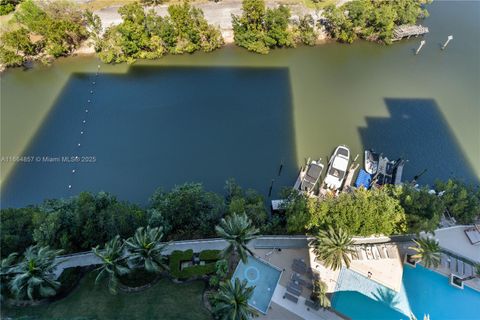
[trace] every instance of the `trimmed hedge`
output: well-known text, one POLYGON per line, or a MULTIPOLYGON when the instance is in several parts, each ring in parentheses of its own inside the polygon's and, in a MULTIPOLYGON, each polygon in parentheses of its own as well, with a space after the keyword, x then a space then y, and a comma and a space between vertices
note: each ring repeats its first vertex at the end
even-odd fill
POLYGON ((190 249, 185 251, 180 251, 176 250, 172 252, 169 258, 169 262, 170 272, 172 276, 178 279, 186 279, 198 276, 201 276, 209 274, 214 273, 216 269, 215 263, 219 258, 219 250, 206 250, 199 253, 200 260, 207 261, 211 261, 203 265, 196 265, 179 270, 183 261, 191 261, 193 258, 193 250, 190 249))
POLYGON ((199 253, 199 256, 200 260, 207 261, 215 261, 220 259, 220 250, 204 250, 199 253))

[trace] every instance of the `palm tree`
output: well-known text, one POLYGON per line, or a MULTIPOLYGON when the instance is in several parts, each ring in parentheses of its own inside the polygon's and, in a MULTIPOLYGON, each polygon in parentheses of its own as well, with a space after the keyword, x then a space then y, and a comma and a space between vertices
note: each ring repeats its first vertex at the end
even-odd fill
POLYGON ((223 254, 224 257, 229 257, 233 253, 238 253, 241 259, 245 264, 247 261, 247 254, 253 255, 252 251, 247 246, 249 241, 256 238, 259 230, 254 227, 245 213, 241 214, 234 214, 223 219, 222 219, 219 225, 215 227, 217 234, 228 241, 229 245, 224 249, 223 254))
POLYGON ((4 296, 6 293, 6 288, 7 288, 5 284, 9 282, 10 278, 12 277, 12 273, 11 269, 18 255, 17 253, 11 253, 9 256, 1 260, 0 269, 0 302, 3 302, 4 298, 4 296))
POLYGON ((10 283, 10 288, 19 300, 26 296, 31 300, 40 297, 47 297, 55 295, 57 290, 60 286, 60 282, 55 279, 54 271, 59 262, 54 260, 63 250, 52 250, 47 246, 45 247, 31 246, 25 251, 22 261, 7 272, 12 275, 10 283))
POLYGON ((103 250, 99 250, 99 246, 92 248, 94 254, 101 259, 102 265, 95 270, 99 271, 94 283, 97 284, 103 277, 108 277, 108 285, 109 291, 113 294, 117 294, 118 282, 118 277, 129 273, 130 269, 126 266, 124 254, 124 246, 121 240, 119 235, 115 236, 115 237, 105 244, 105 248, 103 250))
POLYGON ((330 308, 331 306, 331 302, 327 295, 327 293, 328 287, 326 283, 318 279, 314 280, 314 285, 311 296, 312 301, 317 302, 323 308, 330 308))
POLYGON ((258 312, 247 303, 253 294, 255 287, 247 287, 247 280, 240 281, 237 277, 233 283, 230 281, 222 282, 217 293, 213 297, 213 313, 218 316, 223 320, 248 320, 258 316, 258 312))
POLYGON ((346 231, 340 228, 336 232, 330 225, 328 230, 321 230, 316 238, 312 243, 314 247, 314 252, 317 257, 324 262, 325 265, 333 270, 341 269, 343 262, 349 269, 350 263, 350 258, 347 254, 352 254, 354 251, 352 247, 353 241, 346 231))
POLYGON ((417 253, 411 257, 416 260, 422 261, 424 265, 428 268, 432 266, 437 267, 440 263, 440 259, 441 255, 439 243, 436 239, 427 237, 421 237, 417 240, 412 241, 417 245, 409 248, 417 253))
POLYGON ((154 273, 158 273, 164 270, 168 270, 168 266, 166 264, 166 257, 162 255, 162 252, 168 244, 162 244, 161 240, 163 237, 163 227, 152 228, 148 225, 147 228, 141 227, 137 229, 133 237, 126 240, 125 244, 129 253, 128 260, 133 267, 143 266, 146 271, 154 273))

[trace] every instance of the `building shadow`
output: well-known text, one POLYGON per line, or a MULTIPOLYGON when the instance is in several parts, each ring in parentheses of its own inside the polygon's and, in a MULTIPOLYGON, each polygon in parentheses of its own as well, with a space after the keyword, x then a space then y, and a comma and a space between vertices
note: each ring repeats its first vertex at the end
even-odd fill
POLYGON ((402 157, 408 161, 405 166, 403 176, 403 181, 410 181, 416 176, 421 175, 417 183, 431 185, 438 179, 444 180, 453 177, 478 185, 479 180, 472 166, 462 150, 460 145, 434 99, 424 99, 386 98, 385 103, 390 117, 366 117, 367 126, 358 129, 364 149, 373 149, 392 160, 402 157))
POLYGON ((332 305, 334 309, 347 316, 353 319, 363 319, 367 320, 378 319, 386 320, 391 319, 408 319, 408 315, 401 313, 382 301, 377 301, 357 291, 337 291, 334 295, 332 305))
POLYGON ((17 164, 1 192, 2 207, 21 206, 38 203, 47 198, 69 197, 83 191, 108 191, 122 199, 144 204, 157 187, 166 189, 187 182, 202 182, 207 190, 222 192, 226 180, 232 176, 244 188, 253 188, 267 196, 272 179, 276 179, 272 194, 294 181, 297 171, 290 77, 288 68, 185 67, 132 66, 127 74, 73 74, 59 96, 55 105, 25 153, 35 157, 80 157, 79 162, 37 161, 17 164), (284 164, 279 177, 279 165, 284 164))

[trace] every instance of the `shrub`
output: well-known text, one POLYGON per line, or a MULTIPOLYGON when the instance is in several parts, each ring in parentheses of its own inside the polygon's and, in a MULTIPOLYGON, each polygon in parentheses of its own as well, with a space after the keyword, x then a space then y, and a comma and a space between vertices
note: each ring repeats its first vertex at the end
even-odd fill
POLYGON ((200 260, 205 261, 215 261, 220 259, 219 253, 220 255, 220 250, 204 250, 199 253, 199 256, 200 260))

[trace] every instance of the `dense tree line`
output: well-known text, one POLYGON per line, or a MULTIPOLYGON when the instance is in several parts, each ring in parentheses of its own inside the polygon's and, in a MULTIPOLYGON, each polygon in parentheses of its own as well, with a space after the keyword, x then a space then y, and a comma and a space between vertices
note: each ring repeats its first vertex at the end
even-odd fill
POLYGON ((436 193, 424 188, 419 189, 409 185, 391 186, 369 190, 360 189, 352 193, 344 193, 337 197, 328 197, 320 202, 289 190, 285 196, 289 201, 284 215, 268 215, 263 196, 252 190, 243 190, 232 179, 226 182, 224 195, 205 191, 201 184, 191 183, 178 186, 167 192, 160 190, 154 193, 149 204, 144 208, 124 201, 120 201, 110 194, 103 192, 96 194, 85 192, 69 199, 47 200, 41 204, 24 208, 0 210, 0 234, 1 258, 13 252, 22 252, 29 246, 35 244, 63 250, 67 253, 85 251, 118 235, 123 238, 129 238, 137 228, 144 226, 162 227, 166 240, 189 239, 216 236, 215 227, 222 218, 233 213, 244 213, 262 234, 313 233, 330 226, 336 229, 342 229, 353 235, 360 235, 412 233, 435 230, 445 209, 460 223, 473 223, 480 215, 480 190, 457 180, 436 183, 436 193))
POLYGON ((144 208, 118 199, 112 195, 104 192, 96 194, 85 192, 69 199, 46 200, 39 205, 16 209, 12 208, 0 210, 0 232, 1 258, 13 252, 23 252, 28 246, 36 244, 62 250, 67 253, 86 251, 99 244, 104 243, 118 235, 122 238, 129 238, 136 229, 143 226, 162 227, 166 240, 190 239, 215 236, 215 225, 227 214, 237 212, 245 213, 254 219, 254 225, 266 233, 281 229, 280 221, 276 219, 268 219, 263 197, 251 190, 244 193, 232 179, 227 184, 235 193, 225 196, 203 190, 202 184, 190 183, 178 186, 167 192, 160 190, 154 193, 148 206, 144 208))
POLYGON ((73 51, 84 40, 88 37, 88 33, 84 25, 84 16, 82 12, 69 2, 63 1, 42 2, 38 3, 31 0, 27 0, 19 6, 14 15, 15 26, 10 30, 3 33, 0 38, 0 61, 7 66, 17 66, 22 65, 25 61, 35 59, 47 60, 51 57, 57 57, 67 55, 73 51))
POLYGON ((286 207, 287 228, 289 232, 297 233, 302 232, 314 233, 331 225, 335 230, 340 228, 351 234, 365 236, 381 234, 417 233, 421 231, 433 231, 438 228, 442 216, 447 208, 450 215, 460 223, 465 224, 473 223, 480 218, 480 189, 458 180, 449 180, 445 182, 437 182, 434 190, 424 187, 420 188, 406 184, 398 186, 387 185, 380 188, 374 188, 368 191, 362 188, 350 193, 344 193, 337 197, 328 197, 321 201, 307 197, 296 192, 289 191, 287 195, 289 201, 286 207))
MULTIPOLYGON (((147 11, 138 3, 128 4, 118 9, 123 21, 118 25, 107 28, 103 37, 97 40, 96 46, 100 59, 106 63, 133 62, 138 58, 145 59, 157 59, 168 53, 172 54, 191 53, 198 50, 209 52, 223 46, 223 39, 219 29, 209 24, 204 17, 202 10, 191 6, 187 1, 182 4, 169 5, 168 10, 169 16, 163 17, 159 16, 152 10, 147 11)), ((93 22, 93 29, 99 25, 93 22)))
POLYGON ((234 34, 234 40, 236 44, 249 50, 257 53, 266 54, 273 48, 290 47, 294 47, 300 42, 309 45, 314 45, 318 35, 315 30, 314 22, 312 17, 308 15, 300 19, 300 23, 297 25, 290 23, 291 14, 289 9, 285 6, 281 5, 277 8, 266 8, 264 0, 244 0, 242 4, 243 13, 240 16, 232 15, 232 22, 234 34))
POLYGON ((326 8, 324 14, 326 27, 332 37, 342 42, 352 43, 358 37, 364 39, 386 43, 390 43, 392 38, 394 27, 398 25, 409 24, 415 24, 418 18, 429 16, 424 6, 429 0, 398 0, 394 1, 358 0, 346 3, 340 7, 332 5, 326 8))

